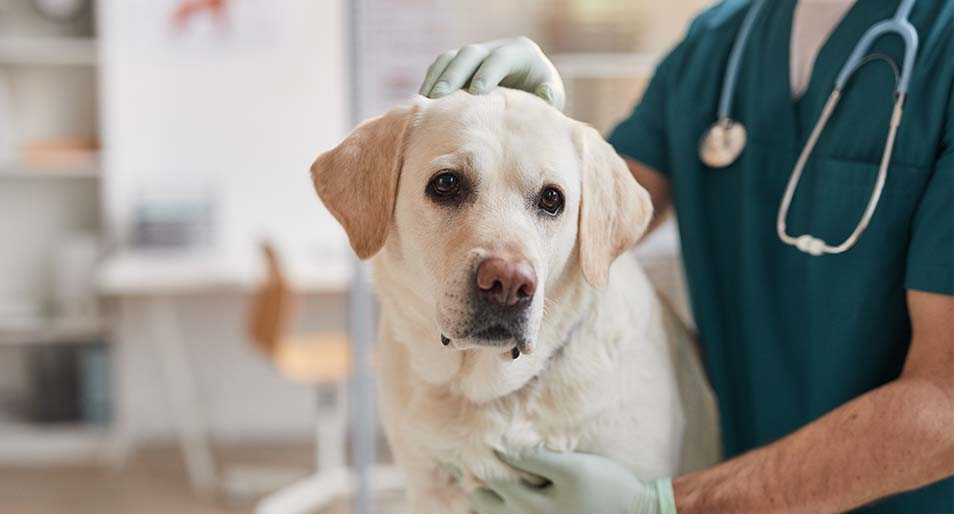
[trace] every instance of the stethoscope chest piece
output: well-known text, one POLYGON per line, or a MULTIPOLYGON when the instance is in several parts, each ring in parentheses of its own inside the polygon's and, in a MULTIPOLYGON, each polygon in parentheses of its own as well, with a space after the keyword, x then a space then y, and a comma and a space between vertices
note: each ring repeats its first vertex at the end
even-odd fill
POLYGON ((743 125, 729 118, 723 118, 716 121, 705 133, 700 144, 700 159, 706 165, 713 168, 723 168, 732 164, 744 150, 746 143, 746 131, 743 125))

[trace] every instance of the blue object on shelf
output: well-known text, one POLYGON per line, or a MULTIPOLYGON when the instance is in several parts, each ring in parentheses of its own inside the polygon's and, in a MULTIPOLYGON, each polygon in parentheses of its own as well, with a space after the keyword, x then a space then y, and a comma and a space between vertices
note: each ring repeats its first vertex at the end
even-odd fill
POLYGON ((80 386, 81 390, 80 405, 83 422, 99 425, 105 425, 109 423, 112 414, 111 381, 111 365, 109 349, 107 345, 100 343, 86 345, 82 348, 80 360, 80 386))

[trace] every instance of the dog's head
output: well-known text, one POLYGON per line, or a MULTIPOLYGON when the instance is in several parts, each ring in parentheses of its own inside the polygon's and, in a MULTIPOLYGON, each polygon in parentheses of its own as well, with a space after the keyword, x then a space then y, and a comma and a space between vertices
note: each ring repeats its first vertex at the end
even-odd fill
POLYGON ((444 344, 458 349, 489 348, 513 357, 533 351, 547 302, 554 301, 553 293, 579 276, 595 288, 604 285, 611 263, 640 238, 653 212, 648 194, 632 177, 624 162, 594 129, 570 119, 530 94, 502 89, 490 95, 474 96, 460 92, 438 100, 420 99, 416 104, 398 108, 360 125, 337 147, 319 156, 311 169, 315 187, 324 204, 343 226, 358 257, 369 258, 383 249, 383 259, 398 263, 409 302, 420 300, 433 309, 433 320, 444 344))

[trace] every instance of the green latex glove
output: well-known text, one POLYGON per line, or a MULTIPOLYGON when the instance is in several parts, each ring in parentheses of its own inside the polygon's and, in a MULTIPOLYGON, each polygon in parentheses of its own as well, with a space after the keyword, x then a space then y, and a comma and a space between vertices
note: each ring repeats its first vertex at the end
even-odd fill
POLYGON ((421 95, 432 98, 438 98, 465 87, 473 94, 484 94, 499 86, 524 90, 540 97, 561 111, 565 103, 565 89, 561 78, 553 65, 535 42, 524 36, 469 45, 441 54, 429 68, 420 90, 421 95))
POLYGON ((488 483, 486 488, 477 489, 470 497, 471 507, 479 514, 677 514, 670 479, 647 482, 639 480, 630 472, 612 460, 595 455, 575 453, 554 453, 544 449, 517 456, 497 455, 505 462, 513 467, 541 478, 545 486, 538 486, 521 482, 499 481, 488 483))

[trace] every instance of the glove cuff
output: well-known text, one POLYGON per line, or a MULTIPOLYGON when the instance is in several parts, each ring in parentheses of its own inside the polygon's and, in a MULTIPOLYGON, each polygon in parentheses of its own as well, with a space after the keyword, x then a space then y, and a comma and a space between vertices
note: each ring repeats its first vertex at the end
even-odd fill
POLYGON ((659 514, 677 514, 672 484, 672 480, 669 478, 657 480, 655 486, 659 503, 659 514))

